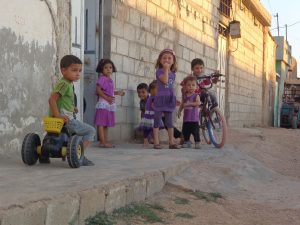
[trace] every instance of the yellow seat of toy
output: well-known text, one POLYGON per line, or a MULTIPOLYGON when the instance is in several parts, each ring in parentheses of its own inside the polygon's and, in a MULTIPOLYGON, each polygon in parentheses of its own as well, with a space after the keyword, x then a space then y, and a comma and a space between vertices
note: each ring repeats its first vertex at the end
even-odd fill
POLYGON ((43 117, 44 129, 45 131, 51 133, 55 133, 59 134, 60 133, 62 128, 64 124, 64 120, 62 118, 46 117, 44 119, 43 117))

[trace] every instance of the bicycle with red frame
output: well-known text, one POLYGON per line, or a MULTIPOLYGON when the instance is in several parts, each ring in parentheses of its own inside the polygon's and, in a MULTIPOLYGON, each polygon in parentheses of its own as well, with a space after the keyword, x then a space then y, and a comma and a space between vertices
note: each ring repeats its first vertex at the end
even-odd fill
POLYGON ((205 86, 199 85, 201 90, 200 94, 200 98, 202 103, 200 106, 199 117, 199 125, 205 140, 207 144, 213 144, 216 148, 220 148, 224 146, 226 140, 227 132, 227 127, 225 118, 222 112, 212 100, 208 90, 212 88, 214 83, 215 85, 223 75, 217 72, 216 72, 206 76, 197 77, 197 82, 198 84, 205 80, 205 86))

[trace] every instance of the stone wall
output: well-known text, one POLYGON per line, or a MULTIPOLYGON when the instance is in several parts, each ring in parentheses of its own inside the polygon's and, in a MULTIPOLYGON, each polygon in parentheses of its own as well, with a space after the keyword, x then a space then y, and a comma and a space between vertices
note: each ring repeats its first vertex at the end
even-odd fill
MULTIPOLYGON (((190 63, 193 58, 198 57, 203 58, 205 63, 207 73, 217 68, 218 14, 218 7, 219 1, 211 1, 205 0, 201 1, 149 0, 112 0, 113 8, 111 23, 111 59, 116 65, 118 71, 115 78, 116 88, 127 90, 125 96, 121 98, 117 98, 117 102, 119 106, 116 117, 117 119, 117 126, 111 130, 112 139, 127 139, 132 138, 133 128, 139 121, 139 100, 136 93, 136 87, 141 82, 150 83, 155 77, 155 70, 154 66, 160 51, 165 48, 171 48, 175 51, 178 63, 178 70, 176 80, 177 85, 191 71, 190 67, 190 63)), ((181 89, 177 88, 178 98, 181 89)))
POLYGON ((48 99, 52 84, 52 78, 58 76, 59 70, 57 63, 60 57, 70 51, 70 37, 69 10, 70 2, 50 0, 42 1, 29 0, 24 4, 20 4, 20 1, 14 0, 5 0, 1 3, 6 7, 1 7, 0 12, 0 77, 0 110, 0 154, 14 153, 19 154, 24 136, 29 132, 33 132, 42 133, 42 125, 41 120, 43 116, 47 115, 48 109, 48 99))
POLYGON ((232 8, 235 19, 241 22, 241 38, 235 39, 230 39, 229 50, 229 60, 227 94, 227 118, 229 126, 236 127, 261 126, 264 120, 269 120, 268 118, 263 119, 263 115, 266 109, 263 108, 263 103, 267 101, 263 98, 263 94, 267 85, 266 80, 266 76, 270 76, 275 77, 275 71, 269 72, 273 75, 266 75, 266 68, 264 68, 267 60, 273 60, 270 63, 274 65, 274 55, 269 59, 264 57, 267 48, 269 48, 270 55, 272 55, 275 47, 273 39, 264 38, 268 35, 265 29, 267 29, 254 15, 247 7, 238 1, 233 1, 233 6, 232 8), (267 41, 269 41, 271 45, 266 45, 267 41))

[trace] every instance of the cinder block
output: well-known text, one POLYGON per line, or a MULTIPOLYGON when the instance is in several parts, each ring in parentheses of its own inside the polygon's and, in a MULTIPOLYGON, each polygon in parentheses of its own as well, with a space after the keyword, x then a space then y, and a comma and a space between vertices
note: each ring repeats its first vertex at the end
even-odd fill
POLYGON ((141 27, 145 29, 146 30, 150 31, 151 29, 151 27, 150 23, 151 25, 151 20, 149 16, 145 15, 141 15, 141 27))
POLYGON ((139 44, 138 44, 134 42, 129 42, 129 57, 130 57, 134 59, 140 59, 140 48, 139 44))
POLYGON ((144 76, 145 74, 145 64, 144 62, 139 60, 135 60, 135 71, 134 73, 139 76, 144 76))
POLYGON ((133 74, 134 72, 134 59, 127 57, 129 56, 124 56, 123 59, 123 72, 130 74, 133 74))
POLYGON ((115 115, 116 123, 125 123, 126 121, 126 108, 124 107, 117 107, 117 112, 116 110, 115 115))
POLYGON ((3 211, 2 218, 2 220, 0 215, 0 217, 1 225, 44 225, 47 212, 46 206, 44 203, 40 202, 35 202, 37 203, 32 203, 27 205, 23 207, 13 207, 3 211))
POLYGON ((153 195, 153 194, 161 191, 165 184, 164 177, 163 179, 163 174, 160 172, 154 172, 149 174, 148 175, 147 173, 145 177, 147 182, 147 186, 146 197, 149 197, 153 195))
POLYGON ((134 9, 130 9, 129 15, 129 19, 130 23, 138 27, 140 27, 140 13, 136 10, 134 9))
POLYGON ((136 40, 139 44, 144 45, 146 44, 146 31, 142 30, 144 29, 137 28, 136 31, 136 40))
POLYGON ((134 125, 129 123, 125 123, 127 124, 122 124, 121 127, 122 131, 121 132, 121 140, 130 140, 134 138, 134 125))
POLYGON ((190 59, 189 50, 188 49, 184 47, 183 50, 183 59, 188 60, 190 59))
POLYGON ((111 53, 111 59, 116 67, 117 71, 122 71, 123 67, 123 56, 119 55, 120 54, 111 53))
POLYGON ((139 84, 139 77, 131 75, 130 75, 128 79, 129 79, 128 82, 128 90, 132 90, 132 91, 136 92, 137 85, 139 84))
POLYGON ((93 189, 91 190, 86 190, 79 193, 80 199, 79 221, 79 225, 84 225, 84 221, 89 217, 93 216, 98 212, 104 211, 105 197, 105 190, 103 189, 93 189))
POLYGON ((120 182, 115 182, 117 183, 112 183, 105 186, 104 189, 106 194, 105 205, 105 212, 111 212, 115 209, 123 207, 126 205, 126 185, 120 182))
POLYGON ((117 53, 127 56, 128 55, 129 47, 129 42, 126 40, 121 38, 117 38, 117 53))
POLYGON ((133 99, 133 95, 136 93, 132 91, 128 91, 127 89, 126 93, 122 98, 122 106, 129 107, 127 106, 132 107, 133 105, 133 101, 134 103, 133 99))
POLYGON ((135 41, 135 27, 133 25, 126 23, 124 25, 124 39, 132 41, 135 41))
POLYGON ((137 3, 137 9, 146 14, 147 10, 147 0, 138 0, 137 3))
POLYGON ((116 52, 116 45, 117 47, 116 37, 112 36, 111 37, 111 52, 116 52))
POLYGON ((143 46, 141 47, 140 58, 141 60, 147 62, 150 60, 150 50, 147 48, 143 46))
POLYGON ((146 45, 149 47, 153 47, 151 48, 155 47, 155 37, 151 32, 147 32, 146 37, 146 45))
POLYGON ((111 26, 111 34, 119 37, 123 37, 124 35, 124 24, 122 22, 115 18, 112 18, 111 21, 112 25, 111 26))
POLYGON ((156 18, 156 16, 157 6, 151 2, 149 1, 147 1, 147 15, 151 16, 152 18, 156 18))
POLYGON ((67 195, 60 198, 54 199, 51 200, 46 202, 47 208, 47 210, 46 225, 69 224, 76 225, 78 224, 78 216, 80 200, 78 195, 67 195))
POLYGON ((127 5, 131 7, 136 8, 136 0, 126 0, 127 5))
POLYGON ((130 179, 125 182, 126 186, 126 204, 130 204, 133 202, 140 202, 145 200, 146 198, 146 191, 147 183, 146 179, 142 178, 133 178, 135 179, 130 179))
MULTIPOLYGON (((128 75, 124 74, 125 73, 120 73, 118 72, 116 76, 116 89, 122 89, 126 90, 127 89, 128 79, 128 75)), ((117 98, 122 98, 119 96, 117 96, 117 98)))

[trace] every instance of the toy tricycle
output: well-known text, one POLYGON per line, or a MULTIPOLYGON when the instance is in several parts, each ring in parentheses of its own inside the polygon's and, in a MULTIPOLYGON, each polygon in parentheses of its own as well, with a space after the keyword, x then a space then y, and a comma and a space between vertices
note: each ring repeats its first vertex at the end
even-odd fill
POLYGON ((28 165, 34 165, 39 158, 39 163, 50 163, 50 158, 62 158, 63 162, 67 158, 68 163, 71 168, 77 168, 81 166, 84 158, 84 151, 82 137, 76 135, 70 134, 68 130, 64 125, 64 120, 60 118, 55 118, 47 117, 43 119, 44 125, 44 129, 47 133, 43 140, 42 144, 39 136, 35 133, 30 133, 26 135, 23 141, 21 153, 23 162, 28 165))

